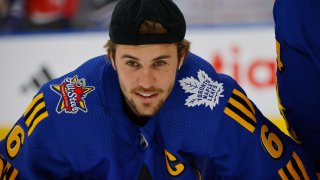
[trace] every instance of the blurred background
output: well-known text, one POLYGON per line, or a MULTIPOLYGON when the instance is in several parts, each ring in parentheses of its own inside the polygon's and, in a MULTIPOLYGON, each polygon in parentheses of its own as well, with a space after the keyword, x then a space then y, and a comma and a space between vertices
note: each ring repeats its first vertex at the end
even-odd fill
MULTIPOLYGON (((0 93, 0 139, 5 135, 22 114, 41 85, 49 80, 60 76, 76 68, 88 59, 105 53, 103 46, 108 39, 108 28, 112 12, 117 0, 0 0, 0 79, 2 86, 0 93)), ((187 22, 187 31, 186 38, 192 42, 191 51, 204 58, 214 66, 218 72, 226 73, 235 78, 245 90, 247 94, 264 114, 283 129, 284 125, 279 113, 275 89, 276 54, 272 15, 273 1, 257 0, 174 0, 184 14, 187 22)))
MULTIPOLYGON (((63 31, 84 30, 106 30, 109 24, 112 12, 117 0, 0 0, 0 11, 1 33, 14 33, 31 32, 65 30, 63 31)), ((221 25, 248 24, 268 24, 272 23, 272 9, 273 1, 259 0, 243 0, 240 2, 236 0, 174 0, 184 14, 187 22, 188 26, 200 26, 207 27, 221 25)))

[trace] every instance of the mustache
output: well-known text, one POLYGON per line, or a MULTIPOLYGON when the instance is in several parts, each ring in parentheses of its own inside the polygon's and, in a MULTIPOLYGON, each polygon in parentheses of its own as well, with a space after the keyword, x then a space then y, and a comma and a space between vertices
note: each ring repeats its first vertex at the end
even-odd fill
POLYGON ((165 92, 160 88, 152 87, 148 88, 145 88, 141 86, 140 86, 138 87, 137 87, 131 90, 132 93, 138 92, 151 93, 160 93, 165 92))

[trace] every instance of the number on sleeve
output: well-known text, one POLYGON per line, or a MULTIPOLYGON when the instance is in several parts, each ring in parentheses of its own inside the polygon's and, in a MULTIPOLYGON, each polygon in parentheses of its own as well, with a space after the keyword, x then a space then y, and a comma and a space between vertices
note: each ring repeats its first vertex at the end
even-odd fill
POLYGON ((14 159, 17 155, 24 142, 25 133, 21 126, 18 124, 16 124, 13 128, 8 137, 6 143, 6 150, 9 158, 14 159))
POLYGON ((284 151, 284 147, 282 142, 279 138, 275 133, 269 131, 269 129, 266 125, 262 125, 261 130, 261 137, 262 145, 263 145, 265 149, 268 153, 273 159, 277 159, 281 158, 282 155, 284 151))

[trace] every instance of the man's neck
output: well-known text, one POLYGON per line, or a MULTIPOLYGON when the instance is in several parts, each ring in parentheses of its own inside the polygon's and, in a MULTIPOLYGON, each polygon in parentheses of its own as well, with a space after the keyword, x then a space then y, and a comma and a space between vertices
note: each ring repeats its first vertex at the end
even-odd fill
POLYGON ((139 116, 134 113, 125 101, 124 99, 123 101, 123 106, 125 114, 127 115, 130 121, 136 125, 141 127, 145 125, 148 121, 150 118, 151 117, 143 116, 139 116))

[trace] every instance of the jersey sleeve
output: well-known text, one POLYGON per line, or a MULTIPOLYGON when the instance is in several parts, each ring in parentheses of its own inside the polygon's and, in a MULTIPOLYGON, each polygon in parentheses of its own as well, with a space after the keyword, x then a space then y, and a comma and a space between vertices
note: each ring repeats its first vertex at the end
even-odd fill
POLYGON ((222 179, 308 179, 313 179, 315 174, 313 169, 307 156, 299 145, 281 131, 275 125, 262 115, 260 111, 250 99, 239 85, 235 84, 225 106, 221 120, 219 121, 217 131, 215 137, 215 147, 213 155, 214 162, 217 168, 217 171, 222 179))
POLYGON ((306 1, 294 0, 276 0, 273 9, 273 14, 275 25, 275 32, 277 56, 277 93, 280 113, 286 121, 290 135, 298 141, 302 142, 304 147, 313 160, 317 170, 320 175, 320 145, 319 141, 320 137, 320 128, 318 111, 320 111, 320 85, 319 81, 320 73, 320 13, 319 9, 320 5, 320 0, 310 0, 306 1))
POLYGON ((311 61, 315 65, 318 70, 320 70, 320 53, 318 49, 320 48, 320 37, 319 33, 320 29, 320 13, 319 9, 320 3, 318 0, 301 1, 297 0, 276 0, 274 4, 273 11, 273 15, 275 26, 275 33, 276 39, 282 46, 284 48, 296 58, 306 61, 311 61))
POLYGON ((70 173, 67 162, 60 153, 53 135, 54 134, 51 120, 47 108, 45 95, 41 90, 33 99, 19 120, 15 124, 6 137, 0 143, 0 179, 38 179, 51 177, 55 179, 64 178, 70 173))

